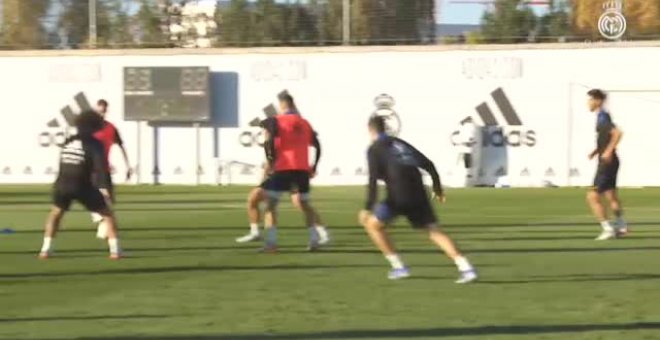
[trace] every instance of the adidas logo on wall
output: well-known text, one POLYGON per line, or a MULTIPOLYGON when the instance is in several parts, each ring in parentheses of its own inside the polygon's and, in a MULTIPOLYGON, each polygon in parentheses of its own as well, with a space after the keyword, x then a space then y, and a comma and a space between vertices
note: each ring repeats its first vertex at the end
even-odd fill
MULTIPOLYGON (((482 146, 487 147, 502 147, 506 146, 517 147, 525 146, 530 147, 534 147, 537 142, 535 130, 526 129, 518 113, 502 88, 498 88, 490 94, 503 119, 498 119, 488 102, 484 102, 478 105, 475 109, 485 128, 482 135, 482 146)), ((461 132, 455 131, 453 137, 461 132)))
MULTIPOLYGON (((73 128, 75 124, 75 120, 77 115, 69 105, 67 105, 60 110, 60 115, 64 120, 64 124, 63 126, 57 118, 53 118, 46 123, 47 130, 39 134, 38 138, 38 142, 41 147, 61 146, 67 138, 69 130, 73 128)), ((92 108, 86 96, 82 91, 74 96, 74 99, 81 112, 92 109, 92 108)))
MULTIPOLYGON (((277 115, 277 107, 272 103, 263 108, 264 117, 260 117, 258 116, 252 119, 249 123, 249 127, 252 128, 242 132, 239 136, 239 142, 243 147, 264 146, 265 138, 261 129, 255 132, 253 128, 259 128, 263 119, 271 117, 277 115)), ((288 94, 288 90, 284 89, 278 96, 282 94, 288 94)))

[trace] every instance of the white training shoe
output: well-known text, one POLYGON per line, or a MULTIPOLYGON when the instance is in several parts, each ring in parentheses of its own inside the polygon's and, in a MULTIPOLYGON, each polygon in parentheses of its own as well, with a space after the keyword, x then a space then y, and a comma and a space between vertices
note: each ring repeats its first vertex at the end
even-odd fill
POLYGON ((107 228, 105 224, 103 223, 99 223, 97 227, 97 232, 96 237, 99 239, 103 240, 107 239, 107 228))
POLYGON ((623 237, 627 236, 630 232, 630 230, 628 227, 624 227, 616 230, 616 234, 617 238, 623 237))
POLYGON ((322 246, 330 243, 330 239, 329 234, 326 228, 324 227, 319 227, 316 229, 319 237, 318 242, 318 244, 322 246))
POLYGON ((92 222, 97 224, 103 221, 103 217, 99 214, 94 212, 90 214, 92 215, 91 216, 92 222))
POLYGON ((616 233, 617 237, 622 237, 627 235, 630 233, 630 229, 628 225, 623 219, 619 219, 616 224, 616 233))
POLYGON ((475 281, 479 278, 475 270, 469 270, 471 271, 467 271, 461 272, 459 278, 454 282, 457 284, 467 284, 475 281))
POLYGON ((406 267, 402 267, 404 268, 392 269, 388 274, 388 279, 391 280, 398 280, 407 278, 411 276, 410 270, 406 267))
POLYGON ((614 239, 618 238, 617 237, 616 232, 613 230, 605 230, 594 240, 599 241, 604 241, 614 239))
POLYGON ((260 234, 250 233, 246 235, 241 237, 236 238, 235 241, 238 243, 246 243, 255 242, 261 240, 260 234))

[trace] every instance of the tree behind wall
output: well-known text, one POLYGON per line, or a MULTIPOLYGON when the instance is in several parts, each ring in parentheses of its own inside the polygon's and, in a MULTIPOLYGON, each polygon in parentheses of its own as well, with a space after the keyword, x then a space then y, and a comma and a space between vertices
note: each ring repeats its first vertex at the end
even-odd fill
POLYGON ((253 18, 254 18, 252 29, 254 33, 253 40, 249 42, 250 45, 271 46, 280 45, 284 39, 285 35, 285 27, 284 23, 285 17, 285 11, 283 7, 276 4, 274 0, 257 0, 253 18))
POLYGON ((387 25, 395 26, 395 0, 385 0, 381 1, 369 0, 353 0, 351 3, 351 20, 350 25, 352 42, 359 44, 379 44, 386 43, 391 40, 391 30, 387 25))
POLYGON ((632 38, 650 38, 657 39, 660 35, 660 0, 628 0, 624 2, 624 13, 628 21, 628 36, 632 38))
MULTIPOLYGON (((84 48, 89 46, 89 2, 85 0, 68 0, 62 1, 63 11, 58 23, 58 28, 64 31, 68 37, 69 44, 74 48, 84 48)), ((108 1, 97 0, 97 47, 106 47, 111 40, 111 26, 109 5, 108 1)))
POLYGON ((571 28, 571 21, 568 1, 564 0, 555 0, 550 2, 549 9, 547 13, 540 18, 540 33, 539 31, 540 41, 551 42, 560 42, 565 41, 572 35, 571 28))
POLYGON ((2 44, 4 48, 19 49, 33 49, 45 47, 47 35, 41 22, 50 7, 50 0, 4 0, 2 4, 2 44))
POLYGON ((353 0, 351 7, 351 34, 352 40, 360 44, 414 44, 434 41, 435 32, 435 22, 434 18, 435 2, 431 0, 353 0))
POLYGON ((295 1, 297 2, 284 6, 284 37, 283 44, 288 45, 307 45, 316 44, 318 39, 319 29, 317 24, 318 20, 318 14, 314 11, 312 6, 308 6, 299 1, 295 1))
POLYGON ((531 8, 520 0, 496 0, 493 9, 485 13, 482 19, 482 32, 487 42, 494 43, 514 43, 527 42, 536 28, 536 17, 531 8))
MULTIPOLYGON (((343 24, 342 20, 343 0, 290 0, 286 2, 271 0, 258 0, 253 2, 246 0, 232 0, 226 8, 216 13, 216 21, 219 25, 222 45, 252 45, 263 46, 286 45, 309 45, 340 44, 342 39, 343 24)), ((364 44, 407 44, 433 41, 435 29, 434 12, 434 0, 351 0, 351 38, 353 43, 364 44)))
POLYGON ((160 6, 152 1, 146 0, 141 0, 139 9, 136 16, 139 46, 146 48, 157 48, 170 46, 170 42, 167 35, 167 17, 164 8, 167 8, 168 4, 161 2, 160 6))
POLYGON ((136 39, 132 16, 124 0, 114 0, 107 3, 107 8, 112 27, 109 38, 108 43, 109 46, 119 48, 127 48, 134 47, 136 43, 136 39))
POLYGON ((316 15, 318 38, 317 44, 322 45, 336 45, 342 43, 343 26, 342 19, 343 12, 342 5, 342 1, 334 0, 312 0, 312 4, 316 9, 316 15))
MULTIPOLYGON (((647 37, 654 38, 660 37, 660 0, 626 0, 621 2, 623 3, 623 13, 627 20, 628 28, 627 32, 624 38, 634 39, 647 37)), ((598 27, 598 20, 605 10, 603 7, 605 1, 601 0, 581 0, 572 2, 573 22, 574 30, 577 34, 586 38, 595 39, 601 39, 598 27)))
POLYGON ((220 29, 221 39, 217 44, 225 46, 243 46, 248 45, 255 40, 255 34, 254 27, 255 16, 253 12, 250 8, 248 0, 232 0, 230 4, 226 10, 216 11, 216 20, 219 24, 220 29))

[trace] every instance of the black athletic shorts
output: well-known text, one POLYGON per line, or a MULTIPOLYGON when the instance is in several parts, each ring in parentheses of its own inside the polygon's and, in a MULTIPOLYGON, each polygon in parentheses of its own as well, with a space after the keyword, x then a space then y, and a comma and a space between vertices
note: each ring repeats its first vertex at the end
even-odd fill
POLYGON ((594 180, 594 187, 597 192, 601 194, 607 191, 616 189, 617 185, 617 178, 619 167, 619 161, 616 157, 609 163, 605 163, 601 161, 598 165, 598 168, 594 180))
POLYGON ((261 183, 258 187, 259 187, 265 190, 266 189, 272 185, 271 180, 272 182, 272 175, 268 175, 261 183))
POLYGON ((272 173, 261 185, 262 188, 268 191, 280 193, 287 192, 297 192, 303 194, 308 194, 310 191, 310 173, 307 171, 299 171, 295 170, 293 171, 280 171, 272 173))
MULTIPOLYGON (((272 179, 272 175, 269 175, 268 177, 261 182, 258 186, 258 187, 262 189, 267 190, 268 187, 272 187, 272 182, 271 184, 272 179)), ((299 193, 298 192, 298 191, 295 187, 292 191, 291 189, 291 194, 299 193)))
POLYGON ((390 200, 386 200, 376 205, 373 212, 376 217, 382 222, 387 224, 393 221, 397 216, 405 216, 411 224, 413 228, 425 228, 432 224, 437 224, 438 220, 434 211, 428 198, 424 196, 424 199, 418 199, 409 201, 406 203, 395 203, 390 200))
POLYGON ((69 210, 73 201, 77 201, 81 204, 88 210, 92 212, 99 212, 108 208, 105 200, 99 189, 93 186, 76 187, 56 183, 53 190, 53 204, 59 208, 66 211, 69 210))

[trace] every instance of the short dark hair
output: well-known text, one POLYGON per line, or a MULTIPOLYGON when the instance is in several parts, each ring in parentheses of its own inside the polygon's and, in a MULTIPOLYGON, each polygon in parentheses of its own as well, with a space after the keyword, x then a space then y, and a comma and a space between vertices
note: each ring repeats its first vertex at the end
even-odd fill
POLYGON ((599 89, 593 89, 587 92, 588 96, 594 99, 600 100, 603 101, 607 99, 607 95, 603 90, 599 89))
POLYGON ((75 121, 75 125, 78 131, 78 134, 82 136, 89 136, 93 134, 99 130, 103 128, 104 122, 103 118, 93 110, 86 110, 77 116, 75 121))
POLYGON ((97 101, 97 105, 102 106, 106 108, 107 108, 109 104, 108 103, 105 99, 101 99, 97 101))
POLYGON ((295 108, 295 103, 294 99, 289 93, 285 92, 278 94, 278 100, 285 103, 291 108, 295 108))
POLYGON ((369 119, 368 126, 372 129, 379 133, 385 133, 386 129, 386 127, 385 118, 381 116, 375 115, 369 119))

